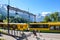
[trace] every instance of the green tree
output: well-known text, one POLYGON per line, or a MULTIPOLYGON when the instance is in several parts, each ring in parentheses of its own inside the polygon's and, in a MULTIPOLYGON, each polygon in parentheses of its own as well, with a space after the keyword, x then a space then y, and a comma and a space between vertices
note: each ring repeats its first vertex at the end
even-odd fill
POLYGON ((51 21, 49 17, 50 16, 45 16, 44 21, 47 22, 51 21))
POLYGON ((50 15, 50 19, 55 22, 59 21, 58 20, 58 16, 59 12, 55 12, 50 15))
POLYGON ((49 16, 45 16, 44 21, 47 22, 58 22, 58 18, 59 20, 58 16, 59 12, 53 12, 55 13, 51 13, 49 16))
POLYGON ((3 20, 3 16, 4 15, 0 14, 0 20, 3 20))

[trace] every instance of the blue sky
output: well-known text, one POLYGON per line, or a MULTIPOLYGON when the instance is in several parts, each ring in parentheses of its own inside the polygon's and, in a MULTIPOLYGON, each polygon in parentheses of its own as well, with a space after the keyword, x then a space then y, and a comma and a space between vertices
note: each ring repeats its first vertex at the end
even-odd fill
MULTIPOLYGON (((28 11, 28 7, 29 8, 29 12, 33 13, 34 14, 42 13, 47 12, 53 12, 57 11, 60 12, 60 0, 10 0, 10 5, 18 8, 24 10, 28 11)), ((0 4, 8 4, 8 0, 0 0, 0 4)))

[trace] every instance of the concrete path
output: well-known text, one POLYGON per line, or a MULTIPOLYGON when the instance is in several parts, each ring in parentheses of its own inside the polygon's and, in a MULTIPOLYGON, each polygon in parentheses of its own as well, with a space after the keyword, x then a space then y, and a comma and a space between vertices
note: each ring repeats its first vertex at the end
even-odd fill
POLYGON ((12 37, 7 35, 1 34, 3 36, 0 36, 0 38, 7 40, 16 40, 16 39, 12 37))

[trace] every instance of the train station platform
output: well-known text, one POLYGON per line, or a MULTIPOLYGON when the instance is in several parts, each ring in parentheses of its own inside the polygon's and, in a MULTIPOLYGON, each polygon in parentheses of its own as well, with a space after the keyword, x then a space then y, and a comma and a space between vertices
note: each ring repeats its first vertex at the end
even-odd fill
MULTIPOLYGON (((0 38, 3 38, 7 40, 7 39, 10 40, 60 40, 60 34, 58 33, 37 33, 37 37, 36 38, 32 32, 24 32, 24 34, 20 34, 20 31, 18 31, 18 36, 21 36, 17 38, 17 37, 14 38, 14 37, 2 34, 2 36, 0 36, 0 38)), ((15 31, 16 36, 17 35, 17 32, 15 31)), ((6 32, 7 32, 7 30, 3 30, 6 32)), ((9 30, 12 31, 14 30, 9 30)), ((10 34, 12 34, 11 32, 10 34)), ((13 34, 14 34, 14 33, 13 32, 13 34)))

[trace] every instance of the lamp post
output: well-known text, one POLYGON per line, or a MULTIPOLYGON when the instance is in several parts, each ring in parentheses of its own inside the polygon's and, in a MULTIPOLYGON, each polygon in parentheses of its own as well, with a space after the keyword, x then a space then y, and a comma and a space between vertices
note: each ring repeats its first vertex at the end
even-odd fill
POLYGON ((8 29, 8 35, 9 33, 9 9, 10 5, 9 7, 10 1, 11 0, 8 0, 7 11, 7 15, 8 21, 7 19, 8 23, 7 21, 8 29))

